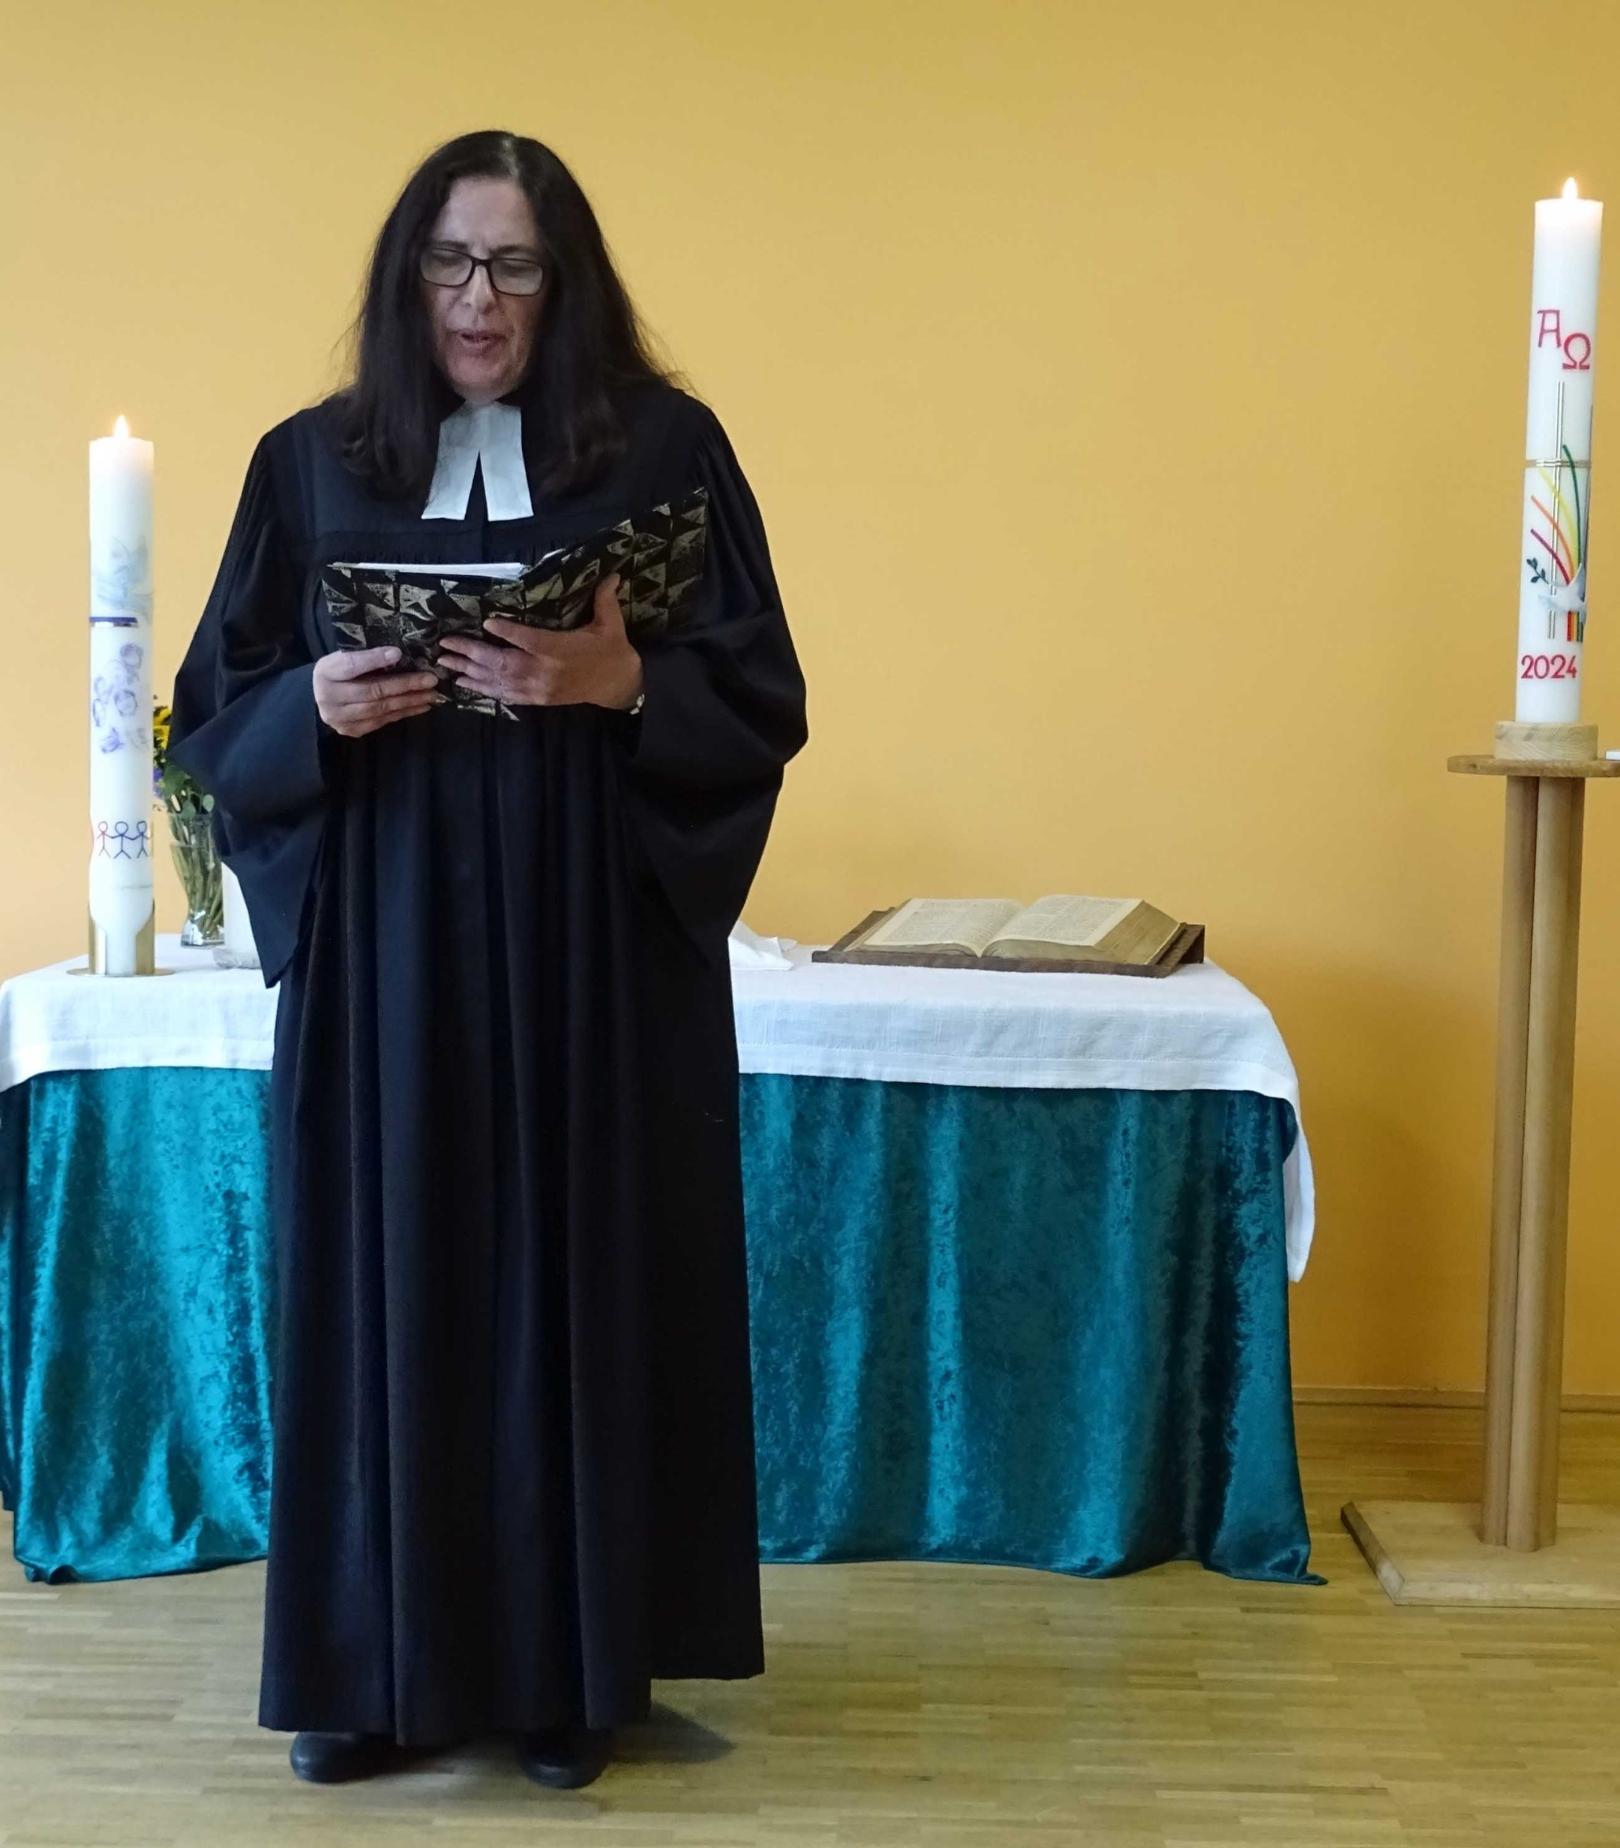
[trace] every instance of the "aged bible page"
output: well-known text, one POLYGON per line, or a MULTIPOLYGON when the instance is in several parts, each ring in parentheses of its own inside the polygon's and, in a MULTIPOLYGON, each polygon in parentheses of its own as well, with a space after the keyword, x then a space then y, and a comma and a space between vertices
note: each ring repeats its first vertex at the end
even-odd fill
POLYGON ((900 906, 883 924, 860 942, 860 948, 959 949, 978 956, 1001 926, 1019 912, 1017 902, 993 899, 911 899, 900 906))
POLYGON ((1098 898, 1069 895, 1047 895, 1025 907, 992 934, 992 941, 998 938, 1049 943, 1066 947, 1093 947, 1129 915, 1139 901, 1132 899, 1098 898))

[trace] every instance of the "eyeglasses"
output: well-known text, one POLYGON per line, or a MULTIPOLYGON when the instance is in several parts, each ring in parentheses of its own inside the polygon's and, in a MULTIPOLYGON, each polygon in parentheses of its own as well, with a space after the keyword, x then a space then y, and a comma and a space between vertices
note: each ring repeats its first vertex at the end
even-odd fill
POLYGON ((467 284, 477 266, 486 268, 492 288, 501 293, 523 296, 539 293, 545 267, 535 259, 505 255, 479 259, 466 250, 451 246, 427 246, 419 258, 419 272, 423 279, 436 286, 459 287, 467 284))

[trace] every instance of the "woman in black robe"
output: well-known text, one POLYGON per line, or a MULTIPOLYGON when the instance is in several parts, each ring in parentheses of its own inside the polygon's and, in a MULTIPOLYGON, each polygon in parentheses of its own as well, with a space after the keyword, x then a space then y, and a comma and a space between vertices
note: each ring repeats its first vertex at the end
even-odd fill
POLYGON ((170 754, 214 792, 217 844, 242 885, 267 985, 280 982, 271 1090, 278 1321, 260 1724, 291 1731, 298 1773, 330 1781, 489 1732, 512 1732, 530 1776, 575 1785, 601 1770, 615 1726, 648 1716, 651 1678, 746 1677, 763 1671, 735 1042, 727 944, 763 851, 786 763, 807 740, 803 686, 754 498, 717 417, 654 364, 585 198, 559 159, 536 141, 490 130, 446 143, 411 177, 376 241, 349 388, 276 424, 255 447, 216 581, 176 681, 170 754), (708 558, 686 622, 630 644, 611 588, 600 588, 590 628, 446 646, 440 671, 512 702, 516 723, 446 702, 374 651, 342 653, 316 584, 321 565, 341 560, 523 563, 701 484, 708 489, 708 558))

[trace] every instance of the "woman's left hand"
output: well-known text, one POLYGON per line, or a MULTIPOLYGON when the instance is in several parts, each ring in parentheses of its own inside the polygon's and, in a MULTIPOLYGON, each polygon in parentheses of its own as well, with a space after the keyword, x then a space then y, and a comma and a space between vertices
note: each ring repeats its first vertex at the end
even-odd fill
POLYGON ((440 641, 439 667, 457 671, 454 684, 509 704, 554 705, 588 703, 624 710, 631 706, 642 689, 642 659, 628 637, 617 595, 621 574, 613 573, 595 588, 591 622, 569 631, 544 630, 498 617, 487 618, 483 626, 505 645, 494 645, 467 635, 447 635, 440 641))

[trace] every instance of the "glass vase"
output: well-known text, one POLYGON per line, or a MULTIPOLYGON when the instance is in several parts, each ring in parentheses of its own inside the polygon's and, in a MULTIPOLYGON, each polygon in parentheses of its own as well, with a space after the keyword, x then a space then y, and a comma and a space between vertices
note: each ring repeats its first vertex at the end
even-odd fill
POLYGON ((190 947, 211 947, 223 941, 223 895, 220 863, 212 836, 210 814, 202 810, 168 810, 173 861, 185 894, 186 916, 179 942, 190 947))

